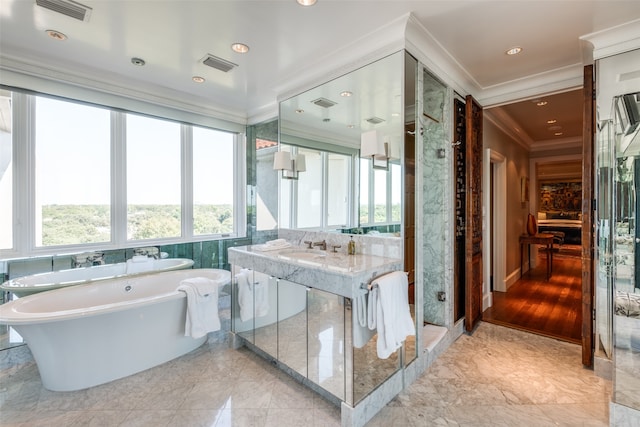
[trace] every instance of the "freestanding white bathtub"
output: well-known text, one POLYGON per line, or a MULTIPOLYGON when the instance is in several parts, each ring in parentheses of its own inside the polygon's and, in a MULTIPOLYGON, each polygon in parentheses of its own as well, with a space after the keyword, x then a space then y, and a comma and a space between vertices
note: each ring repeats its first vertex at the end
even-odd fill
POLYGON ((0 285, 1 290, 10 292, 19 297, 50 290, 92 282, 116 278, 122 276, 135 275, 152 272, 161 272, 191 268, 195 264, 193 260, 185 258, 174 258, 156 259, 144 257, 134 257, 126 262, 70 269, 36 274, 20 277, 6 281, 0 285))
POLYGON ((194 350, 206 341, 207 336, 195 339, 185 335, 185 319, 187 308, 186 293, 175 290, 183 279, 198 277, 207 277, 217 282, 220 288, 230 282, 230 271, 217 269, 190 269, 106 280, 98 283, 80 285, 27 296, 0 306, 0 323, 12 326, 26 341, 38 366, 44 388, 55 391, 71 391, 91 387, 133 374, 163 363, 194 350))

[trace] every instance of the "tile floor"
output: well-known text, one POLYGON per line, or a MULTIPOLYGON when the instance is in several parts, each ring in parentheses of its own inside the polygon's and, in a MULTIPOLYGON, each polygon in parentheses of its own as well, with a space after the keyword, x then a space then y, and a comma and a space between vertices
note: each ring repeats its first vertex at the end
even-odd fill
MULTIPOLYGON (((118 381, 76 392, 51 392, 42 388, 36 365, 31 361, 0 370, 0 425, 5 426, 268 426, 340 426, 339 409, 299 384, 246 349, 231 350, 224 342, 206 345, 189 354, 163 365, 118 381)), ((463 335, 415 382, 385 407, 367 426, 421 426, 442 425, 465 426, 608 426, 608 404, 612 384, 581 367, 579 346, 494 325, 482 323, 472 336, 463 335)))

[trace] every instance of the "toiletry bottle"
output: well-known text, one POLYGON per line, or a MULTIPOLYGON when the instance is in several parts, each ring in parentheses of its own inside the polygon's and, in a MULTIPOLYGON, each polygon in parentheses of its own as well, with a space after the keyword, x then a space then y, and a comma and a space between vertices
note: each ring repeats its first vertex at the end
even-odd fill
POLYGON ((351 239, 348 244, 348 254, 351 255, 355 255, 356 252, 355 243, 353 239, 353 236, 351 236, 351 239))

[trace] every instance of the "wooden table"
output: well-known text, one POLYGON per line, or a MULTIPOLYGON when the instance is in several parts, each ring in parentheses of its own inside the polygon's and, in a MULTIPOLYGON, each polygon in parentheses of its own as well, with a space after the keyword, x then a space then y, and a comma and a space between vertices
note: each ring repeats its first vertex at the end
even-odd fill
MULTIPOLYGON (((546 280, 548 281, 552 273, 553 251, 553 243, 554 234, 541 233, 534 235, 522 234, 519 239, 520 243, 520 260, 521 274, 522 276, 523 261, 524 245, 539 244, 546 245, 547 251, 547 275, 546 280)), ((530 263, 530 247, 528 247, 529 264, 529 268, 531 268, 530 263)))

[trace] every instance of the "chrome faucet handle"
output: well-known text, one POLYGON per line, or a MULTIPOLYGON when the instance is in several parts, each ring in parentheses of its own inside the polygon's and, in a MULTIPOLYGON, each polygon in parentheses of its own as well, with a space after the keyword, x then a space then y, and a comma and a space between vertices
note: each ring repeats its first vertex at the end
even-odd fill
POLYGON ((313 242, 311 241, 304 241, 304 243, 308 245, 308 247, 307 245, 308 249, 312 249, 313 242))
POLYGON ((336 253, 337 253, 337 249, 342 247, 340 246, 342 245, 332 245, 333 252, 336 253))
POLYGON ((313 246, 320 246, 322 250, 326 250, 327 248, 326 240, 324 240, 320 242, 315 242, 314 241, 313 246))

